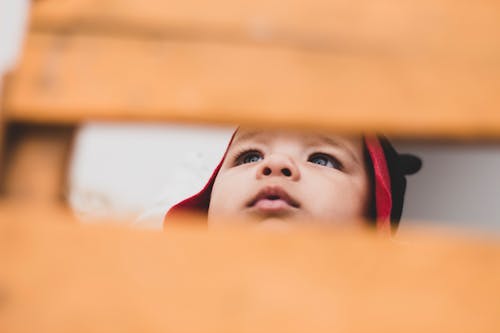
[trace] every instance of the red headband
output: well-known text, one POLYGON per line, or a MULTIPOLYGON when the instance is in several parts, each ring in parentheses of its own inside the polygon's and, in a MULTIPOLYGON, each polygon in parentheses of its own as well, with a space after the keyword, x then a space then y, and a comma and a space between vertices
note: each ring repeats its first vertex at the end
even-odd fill
MULTIPOLYGON (((374 190, 376 209, 376 224, 377 230, 385 234, 390 234, 391 228, 391 214, 392 206, 391 183, 389 171, 386 158, 382 147, 378 138, 374 137, 364 137, 365 145, 372 162, 374 178, 374 190)), ((212 189, 217 175, 225 159, 228 150, 232 142, 236 131, 231 138, 225 153, 222 159, 213 172, 203 189, 196 194, 178 203, 169 209, 165 217, 164 224, 166 223, 168 217, 170 217, 181 212, 189 212, 207 214, 209 206, 212 189)))

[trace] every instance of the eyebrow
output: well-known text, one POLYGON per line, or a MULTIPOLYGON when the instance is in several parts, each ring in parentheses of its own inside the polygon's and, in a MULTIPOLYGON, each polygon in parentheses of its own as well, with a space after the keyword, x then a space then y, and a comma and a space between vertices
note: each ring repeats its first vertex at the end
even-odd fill
POLYGON ((260 135, 262 133, 259 131, 250 131, 236 137, 233 143, 238 143, 251 140, 252 139, 254 139, 260 135))

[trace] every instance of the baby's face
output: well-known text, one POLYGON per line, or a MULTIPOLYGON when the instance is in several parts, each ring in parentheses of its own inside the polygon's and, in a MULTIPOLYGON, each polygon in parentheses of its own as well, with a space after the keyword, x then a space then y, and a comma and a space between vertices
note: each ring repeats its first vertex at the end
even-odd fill
POLYGON ((208 215, 209 225, 230 220, 272 225, 305 222, 334 223, 364 219, 366 215, 369 198, 369 179, 365 164, 362 139, 342 137, 316 133, 312 134, 271 130, 267 131, 240 129, 236 134, 214 184, 208 215))

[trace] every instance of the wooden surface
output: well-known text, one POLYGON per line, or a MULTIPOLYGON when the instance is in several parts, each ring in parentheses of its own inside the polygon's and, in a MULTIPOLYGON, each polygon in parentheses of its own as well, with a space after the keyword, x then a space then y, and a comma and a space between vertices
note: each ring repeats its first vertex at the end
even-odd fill
POLYGON ((58 215, 45 210, 42 221, 36 211, 12 210, 8 212, 10 220, 0 222, 0 331, 5 332, 218 332, 497 332, 500 328, 500 247, 498 241, 467 240, 459 237, 420 234, 405 238, 405 242, 393 241, 363 233, 312 231, 285 233, 257 233, 246 230, 207 231, 194 228, 172 228, 165 233, 134 231, 110 227, 85 227, 59 222, 58 215))
POLYGON ((194 0, 166 4, 158 0, 95 1, 87 0, 56 1, 47 0, 34 3, 30 29, 22 59, 6 98, 8 117, 20 121, 77 123, 88 120, 123 120, 203 122, 317 128, 330 128, 340 132, 377 131, 392 135, 456 138, 498 138, 500 134, 500 59, 500 13, 497 2, 490 0, 457 4, 449 0, 392 2, 388 0, 354 3, 342 0, 288 1, 236 1, 218 0, 210 3, 194 0))
MULTIPOLYGON (((90 119, 199 121, 334 129, 352 132, 376 130, 389 134, 451 137, 500 137, 499 13, 496 1, 462 3, 440 0, 391 2, 301 1, 204 2, 189 0, 173 4, 157 1, 44 0, 35 2, 31 27, 20 64, 5 94, 6 121, 74 124, 90 119)), ((480 240, 438 236, 430 229, 425 235, 408 236, 403 243, 365 233, 310 231, 268 234, 237 230, 213 232, 195 228, 172 228, 163 234, 108 227, 81 227, 66 208, 57 204, 66 139, 24 136, 11 154, 7 180, 8 197, 0 201, 0 332, 333 332, 498 332, 500 328, 500 247, 498 239, 480 240)))
POLYGON ((500 22, 500 5, 496 0, 464 1, 459 3, 451 0, 406 0, 400 1, 382 0, 368 1, 328 0, 216 0, 208 2, 203 0, 164 1, 160 0, 67 0, 63 2, 56 0, 44 0, 33 3, 32 30, 55 31, 68 34, 107 34, 157 38, 188 39, 206 39, 230 42, 285 44, 294 47, 329 49, 340 53, 404 53, 419 54, 438 53, 450 55, 454 57, 478 55, 482 57, 489 55, 498 59, 500 22))
POLYGON ((65 199, 67 171, 73 134, 72 128, 68 128, 52 126, 25 126, 16 124, 8 126, 7 140, 5 148, 5 161, 1 161, 4 169, 2 188, 2 195, 10 200, 17 200, 24 203, 27 208, 37 204, 63 204, 65 199))
POLYGON ((4 152, 5 130, 4 107, 4 88, 5 76, 1 74, 0 79, 0 193, 1 191, 1 185, 3 177, 4 169, 4 152))
POLYGON ((380 131, 392 135, 438 137, 500 137, 500 93, 500 58, 486 53, 484 60, 435 56, 377 54, 369 51, 353 54, 318 52, 284 47, 185 41, 165 41, 80 35, 70 36, 39 33, 30 33, 20 66, 11 82, 6 100, 7 116, 11 119, 26 121, 74 123, 92 119, 108 120, 181 121, 317 128, 329 128, 342 132, 380 131))

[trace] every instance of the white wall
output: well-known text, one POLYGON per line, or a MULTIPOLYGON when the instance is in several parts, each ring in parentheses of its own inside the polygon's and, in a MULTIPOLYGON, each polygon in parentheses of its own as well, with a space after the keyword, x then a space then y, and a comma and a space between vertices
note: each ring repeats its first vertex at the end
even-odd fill
POLYGON ((26 19, 28 11, 28 0, 0 0, 0 75, 13 66, 22 44, 22 37, 24 33, 26 25, 26 19))
MULTIPOLYGON (((188 127, 185 131, 178 126, 132 126, 116 127, 112 125, 90 124, 82 128, 78 139, 70 175, 70 202, 83 218, 96 215, 131 215, 139 218, 136 225, 152 228, 160 228, 162 216, 168 207, 188 194, 196 192, 204 182, 217 162, 224 149, 232 129, 202 129, 198 127, 188 127)), ((459 146, 397 143, 399 150, 418 154, 423 158, 424 166, 420 173, 409 178, 406 206, 403 215, 406 220, 400 225, 403 231, 409 227, 430 221, 435 224, 461 226, 500 231, 500 178, 498 174, 500 167, 500 145, 476 146, 459 146)), ((17 57, 25 27, 28 0, 0 0, 0 73, 11 66, 17 57)))
MULTIPOLYGON (((422 157, 424 164, 422 169, 418 174, 408 177, 408 184, 407 203, 403 216, 408 219, 433 221, 441 225, 449 225, 469 227, 482 230, 492 230, 500 232, 500 144, 452 144, 397 144, 399 150, 414 153, 422 157)), ((406 223, 407 227, 413 223, 406 223)))
POLYGON ((155 229, 161 228, 163 217, 169 207, 200 190, 223 155, 234 128, 210 128, 198 126, 164 125, 135 125, 87 124, 79 132, 76 142, 70 176, 70 202, 72 206, 84 220, 91 221, 92 217, 101 216, 116 217, 127 216, 132 218, 136 226, 155 229))

